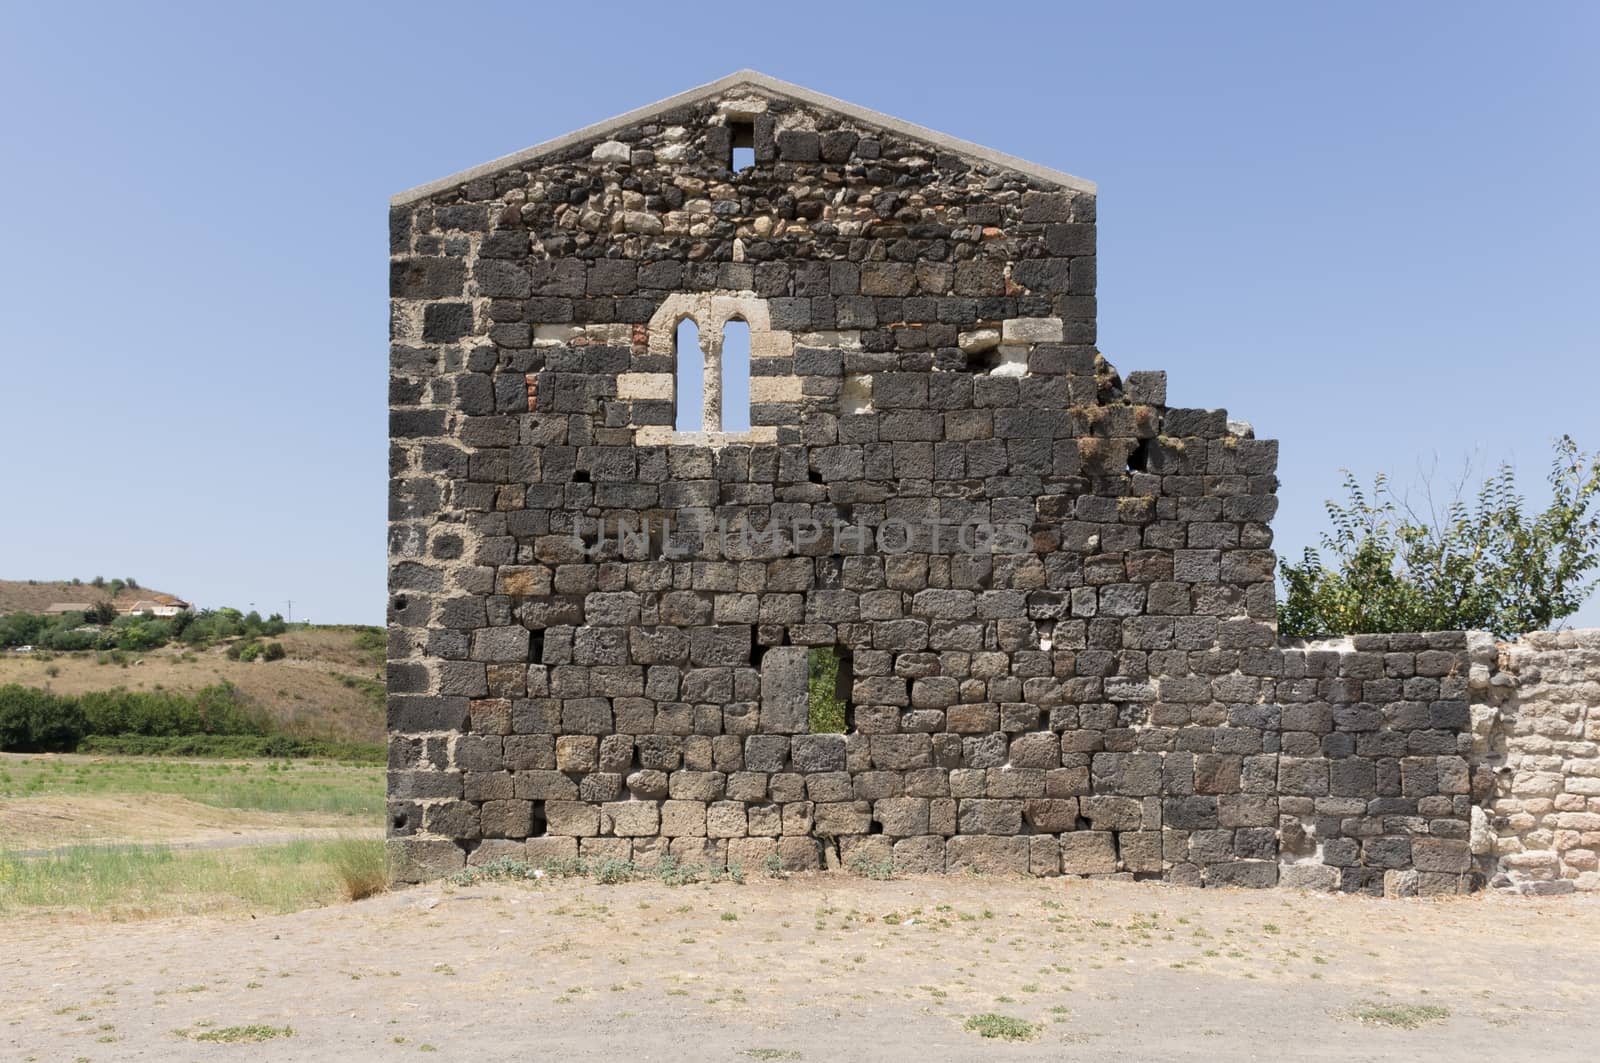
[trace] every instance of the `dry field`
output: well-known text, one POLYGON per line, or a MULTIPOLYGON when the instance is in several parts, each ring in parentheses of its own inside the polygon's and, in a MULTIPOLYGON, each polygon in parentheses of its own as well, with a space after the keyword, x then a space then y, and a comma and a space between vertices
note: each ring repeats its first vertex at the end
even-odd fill
POLYGON ((363 895, 382 880, 383 768, 318 761, 194 760, 164 758, 2 754, 0 758, 0 921, 51 919, 133 920, 178 914, 288 912, 363 895))
POLYGON ((29 917, 4 924, 8 962, 0 968, 0 997, 7 1001, 0 1056, 20 1060, 400 1059, 493 1060, 1092 1060, 1594 1058, 1600 990, 1600 897, 1384 901, 1275 892, 1200 891, 1138 883, 962 877, 876 881, 838 874, 673 887, 651 880, 606 887, 582 878, 428 886, 293 915, 148 921, 116 926, 74 918, 29 917))

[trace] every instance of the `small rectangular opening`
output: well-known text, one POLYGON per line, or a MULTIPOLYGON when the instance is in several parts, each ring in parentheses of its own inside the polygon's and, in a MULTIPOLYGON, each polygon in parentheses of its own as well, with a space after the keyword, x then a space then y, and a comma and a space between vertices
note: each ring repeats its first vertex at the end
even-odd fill
POLYGON ((729 125, 732 152, 729 169, 736 173, 754 166, 755 160, 753 123, 745 122, 734 122, 729 125))
POLYGON ((853 730, 853 706, 849 703, 854 680, 849 651, 836 645, 810 648, 808 660, 809 731, 814 734, 832 733, 843 734, 853 730))

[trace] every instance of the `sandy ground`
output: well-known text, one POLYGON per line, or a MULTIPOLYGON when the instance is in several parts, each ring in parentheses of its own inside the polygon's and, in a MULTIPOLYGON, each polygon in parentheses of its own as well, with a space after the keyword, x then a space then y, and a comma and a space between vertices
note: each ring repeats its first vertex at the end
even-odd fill
POLYGON ((871 1059, 887 1061, 1049 1059, 1594 1059, 1600 1028, 1600 897, 1382 901, 1273 892, 1200 891, 1139 883, 954 878, 875 882, 841 875, 672 887, 653 882, 606 887, 585 881, 416 888, 349 905, 279 917, 171 920, 124 925, 31 918, 0 923, 1 1058, 9 1060, 348 1060, 424 1058, 451 1060, 871 1059), (1445 1019, 1410 1031, 1361 1023, 1349 1015, 1365 1001, 1447 1007, 1445 1019), (962 1029, 967 1016, 990 1011, 1040 1024, 1032 1041, 990 1041, 962 1029), (292 1027, 293 1035, 258 1044, 197 1043, 196 1034, 250 1024, 292 1027))

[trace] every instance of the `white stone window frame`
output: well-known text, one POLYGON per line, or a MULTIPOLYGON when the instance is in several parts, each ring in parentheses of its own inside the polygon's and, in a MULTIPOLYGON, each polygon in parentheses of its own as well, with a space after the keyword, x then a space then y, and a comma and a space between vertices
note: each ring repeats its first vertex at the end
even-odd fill
MULTIPOLYGON (((636 445, 685 444, 717 447, 733 444, 776 443, 777 426, 755 425, 745 432, 723 432, 722 348, 726 326, 732 320, 742 320, 750 332, 750 402, 753 406, 801 402, 803 381, 795 374, 767 375, 756 372, 759 360, 792 357, 796 339, 789 331, 772 329, 767 301, 750 291, 697 293, 676 293, 665 298, 648 324, 647 352, 672 359, 676 367, 678 327, 685 320, 693 320, 698 330, 703 369, 702 430, 688 432, 661 425, 638 426, 635 430, 636 445)), ((617 378, 619 400, 659 399, 664 393, 671 396, 676 411, 678 388, 676 368, 672 373, 623 373, 617 378)))

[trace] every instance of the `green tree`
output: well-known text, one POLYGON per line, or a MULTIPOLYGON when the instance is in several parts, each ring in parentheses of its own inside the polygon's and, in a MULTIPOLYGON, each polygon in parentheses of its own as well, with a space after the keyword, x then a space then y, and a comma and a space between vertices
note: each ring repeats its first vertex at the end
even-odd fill
POLYGON ((117 619, 118 615, 115 606, 109 601, 102 600, 91 607, 85 616, 88 621, 101 626, 109 625, 117 619))
POLYGON ((1326 503, 1333 531, 1322 535, 1322 549, 1332 556, 1328 564, 1317 549, 1307 548, 1299 564, 1284 562, 1280 568, 1286 596, 1278 611, 1281 634, 1306 637, 1374 632, 1485 629, 1502 638, 1545 628, 1577 611, 1597 583, 1590 575, 1600 563, 1600 455, 1582 453, 1569 436, 1556 442, 1549 478, 1553 500, 1542 512, 1531 514, 1517 489, 1513 467, 1506 463, 1484 481, 1472 504, 1458 497, 1440 513, 1420 516, 1395 495, 1386 476, 1379 475, 1370 494, 1346 471, 1347 504, 1326 503))

